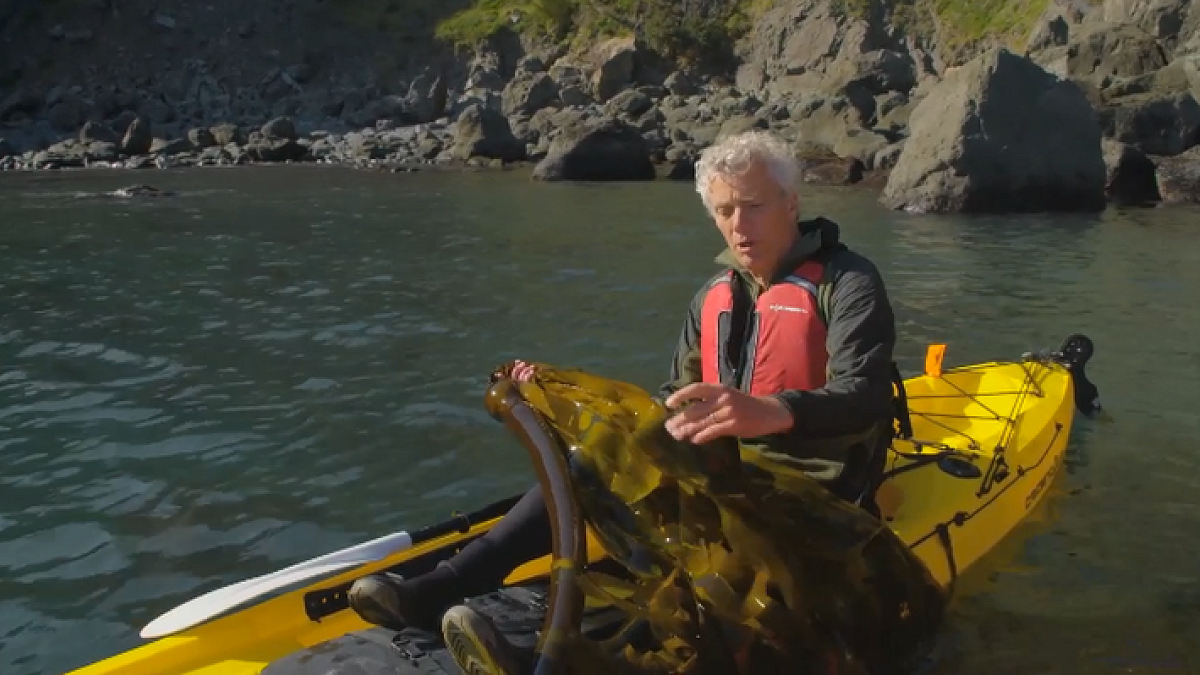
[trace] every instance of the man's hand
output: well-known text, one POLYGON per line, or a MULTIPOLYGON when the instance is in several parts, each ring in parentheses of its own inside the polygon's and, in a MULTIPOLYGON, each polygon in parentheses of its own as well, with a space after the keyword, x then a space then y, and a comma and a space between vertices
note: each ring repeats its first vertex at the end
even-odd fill
POLYGON ((790 429, 794 423, 791 411, 775 397, 755 397, 728 386, 706 383, 693 383, 675 392, 665 402, 669 408, 676 408, 689 401, 693 402, 666 422, 666 430, 678 440, 701 444, 723 436, 755 437, 784 432, 790 429))
POLYGON ((515 360, 510 378, 516 381, 523 382, 528 382, 532 380, 536 371, 536 366, 520 360, 515 360))

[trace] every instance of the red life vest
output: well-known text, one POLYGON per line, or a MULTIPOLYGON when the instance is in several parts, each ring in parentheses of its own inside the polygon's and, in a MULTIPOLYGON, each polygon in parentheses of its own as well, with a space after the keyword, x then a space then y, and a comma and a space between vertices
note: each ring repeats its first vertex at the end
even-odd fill
MULTIPOLYGON (((747 344, 743 346, 743 362, 750 371, 742 378, 749 381, 748 392, 752 395, 771 395, 786 389, 812 390, 826 384, 827 353, 826 348, 826 328, 819 312, 817 293, 823 270, 822 263, 810 260, 800 265, 792 274, 765 290, 758 299, 749 320, 747 344)), ((732 270, 712 281, 702 305, 700 324, 700 346, 702 378, 704 382, 720 383, 720 365, 727 357, 725 352, 732 312, 734 274, 732 270)), ((729 364, 736 368, 741 364, 729 364)))

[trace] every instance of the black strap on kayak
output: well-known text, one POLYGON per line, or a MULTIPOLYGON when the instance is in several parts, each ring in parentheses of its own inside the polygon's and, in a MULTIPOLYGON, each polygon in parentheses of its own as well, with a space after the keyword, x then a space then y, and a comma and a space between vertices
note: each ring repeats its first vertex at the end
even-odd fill
POLYGON ((958 577, 958 570, 949 529, 950 524, 961 525, 960 521, 965 514, 959 512, 954 520, 946 523, 939 523, 936 527, 937 536, 944 549, 946 555, 948 568, 950 576, 946 585, 948 591, 952 593, 958 577))
POLYGON ((893 401, 895 419, 899 425, 898 434, 901 439, 911 439, 913 434, 912 425, 908 405, 907 393, 904 382, 897 363, 892 361, 892 376, 896 391, 893 401))

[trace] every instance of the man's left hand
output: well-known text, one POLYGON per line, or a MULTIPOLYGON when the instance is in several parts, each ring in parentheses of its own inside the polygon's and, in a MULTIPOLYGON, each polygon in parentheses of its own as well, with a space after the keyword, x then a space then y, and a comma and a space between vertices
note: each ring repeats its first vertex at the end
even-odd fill
POLYGON ((666 422, 666 428, 676 440, 702 444, 723 436, 755 437, 784 432, 795 424, 791 411, 778 399, 770 396, 755 397, 728 386, 706 383, 693 383, 673 393, 665 402, 669 408, 675 408, 689 401, 693 402, 666 422))

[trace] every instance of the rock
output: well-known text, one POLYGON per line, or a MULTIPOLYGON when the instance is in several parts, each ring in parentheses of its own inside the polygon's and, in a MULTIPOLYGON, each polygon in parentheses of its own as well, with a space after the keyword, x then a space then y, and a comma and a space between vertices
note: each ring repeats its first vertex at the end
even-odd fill
POLYGON ((4 159, 18 154, 11 144, 4 138, 0 136, 0 159, 4 159))
POLYGON ((693 153, 689 152, 673 158, 666 158, 671 166, 667 174, 667 178, 671 180, 682 181, 690 181, 695 180, 695 172, 696 158, 693 153))
POLYGON ((879 150, 874 157, 874 164, 873 169, 879 171, 888 171, 894 168, 903 150, 904 141, 900 141, 891 144, 879 150))
POLYGON ((698 92, 697 88, 694 83, 686 74, 681 71, 676 71, 667 76, 664 81, 663 86, 670 94, 678 96, 690 96, 698 92))
POLYGON ((505 88, 502 93, 502 110, 505 115, 524 114, 528 115, 557 102, 559 95, 558 87, 550 75, 544 72, 535 73, 519 73, 505 88))
POLYGON ((1066 46, 1069 42, 1073 27, 1077 27, 1087 15, 1088 6, 1073 0, 1051 0, 1042 15, 1037 21, 1026 42, 1027 52, 1039 51, 1051 47, 1066 46))
POLYGON ((453 158, 464 161, 474 158, 496 159, 507 162, 519 161, 525 158, 526 150, 525 145, 514 136, 509 121, 499 111, 473 103, 460 114, 455 124, 454 141, 450 153, 453 158))
POLYGON ((220 124, 210 127, 209 130, 212 135, 216 145, 224 147, 233 144, 239 145, 244 143, 246 139, 240 127, 234 124, 220 124))
POLYGON ((148 97, 138 105, 138 114, 151 123, 160 125, 170 123, 176 119, 176 112, 173 107, 158 97, 148 97))
POLYGON ((1123 205, 1138 205, 1161 200, 1157 184, 1156 168, 1153 162, 1143 153, 1134 146, 1109 139, 1103 139, 1104 160, 1106 165, 1106 177, 1105 195, 1112 202, 1123 205))
POLYGON ((1101 147, 1101 132, 1095 114, 1083 91, 1074 82, 1059 80, 1028 59, 997 47, 970 61, 935 87, 911 114, 910 135, 880 198, 887 207, 920 212, 1093 211, 1103 209, 1106 172, 1101 147))
POLYGON ((1031 51, 1039 51, 1051 47, 1066 46, 1069 39, 1069 25, 1066 19, 1060 15, 1044 19, 1033 32, 1027 42, 1027 49, 1031 51))
POLYGON ((1071 40, 1067 49, 1068 72, 1072 77, 1090 78, 1099 81, 1112 77, 1126 77, 1137 76, 1152 72, 1168 64, 1166 55, 1153 36, 1134 26, 1102 23, 1098 24, 1084 24, 1071 40))
POLYGON ((36 113, 43 105, 43 97, 31 90, 19 89, 0 100, 0 124, 16 114, 24 114, 28 115, 36 113))
POLYGON ((438 156, 444 149, 444 143, 438 138, 431 136, 424 136, 418 143, 416 150, 416 154, 420 157, 427 160, 432 160, 438 156))
POLYGON ((1184 25, 1184 20, 1192 0, 1104 0, 1101 11, 1103 20, 1112 23, 1126 23, 1134 25, 1159 40, 1172 43, 1178 36, 1184 25))
POLYGON ((779 96, 802 95, 825 86, 826 73, 838 62, 885 46, 872 40, 880 31, 872 31, 867 22, 848 18, 844 6, 825 0, 797 0, 775 3, 760 16, 751 30, 753 38, 745 41, 739 48, 740 63, 736 75, 737 87, 744 91, 779 96))
POLYGON ((122 152, 119 144, 115 142, 93 141, 85 144, 85 152, 89 161, 102 162, 114 162, 120 159, 122 152))
POLYGON ((1160 158, 1156 164, 1156 180, 1163 203, 1179 203, 1200 204, 1200 146, 1197 146, 1177 156, 1160 158))
POLYGON ((848 94, 860 92, 868 97, 872 97, 890 92, 908 92, 916 85, 917 77, 916 65, 911 56, 897 51, 881 49, 858 55, 838 62, 828 75, 829 81, 835 85, 834 91, 844 91, 848 94))
POLYGON ((79 95, 68 94, 51 105, 47 113, 47 118, 53 127, 59 130, 66 131, 77 129, 86 121, 89 111, 86 103, 79 95))
POLYGON ((876 155, 885 149, 891 142, 887 136, 870 130, 862 129, 849 129, 843 138, 833 145, 832 150, 839 158, 848 159, 859 159, 863 164, 865 169, 876 169, 876 155))
POLYGON ((189 152, 193 149, 191 143, 185 139, 166 139, 156 138, 152 143, 148 153, 155 155, 174 156, 189 152))
POLYGON ((822 185, 849 185, 862 182, 866 174, 865 167, 862 161, 856 158, 842 158, 827 154, 802 155, 803 173, 804 183, 822 185))
POLYGON ((798 135, 798 142, 803 150, 813 152, 833 152, 834 147, 843 142, 852 129, 862 128, 853 120, 858 114, 845 97, 837 96, 826 98, 819 96, 810 96, 796 102, 791 111, 792 116, 796 121, 791 125, 798 135))
POLYGON ((523 73, 528 74, 542 73, 546 71, 546 63, 540 56, 533 54, 526 54, 519 59, 516 65, 516 74, 519 75, 523 73))
POLYGON ((120 140, 115 133, 105 125, 96 122, 88 121, 81 129, 79 135, 79 140, 84 143, 94 141, 110 143, 116 143, 120 140))
POLYGON ((892 92, 876 98, 875 111, 876 115, 874 128, 881 131, 896 133, 906 132, 911 113, 921 99, 914 99, 902 93, 892 92))
MULTIPOLYGON (((200 150, 219 145, 218 141, 210 129, 202 128, 194 128, 187 131, 186 137, 193 149, 200 150)), ((227 142, 233 139, 226 139, 227 142)))
POLYGON ((374 134, 369 134, 362 132, 353 132, 346 135, 345 144, 350 155, 355 159, 370 160, 384 159, 388 153, 388 149, 381 139, 374 134))
POLYGON ((114 117, 110 122, 108 126, 123 137, 124 130, 127 130, 134 120, 138 118, 138 114, 132 110, 123 110, 114 117))
POLYGON ((251 139, 243 149, 245 153, 251 160, 256 162, 275 163, 293 161, 302 161, 308 156, 308 149, 293 139, 287 138, 267 137, 264 133, 263 137, 251 139))
POLYGON ((129 125, 121 141, 121 150, 124 155, 143 155, 148 153, 154 140, 149 123, 137 116, 129 125))
POLYGON ((1147 93, 1191 93, 1194 97, 1200 97, 1200 57, 1186 56, 1177 59, 1160 69, 1151 73, 1127 78, 1114 78, 1103 91, 1104 96, 1108 98, 1147 93))
POLYGON ((277 117, 264 124, 261 128, 261 133, 266 139, 273 140, 294 140, 298 137, 293 120, 289 117, 277 117))
POLYGON ((1099 120, 1105 135, 1118 141, 1133 145, 1146 154, 1171 156, 1179 154, 1200 142, 1200 106, 1190 93, 1150 94, 1133 94, 1112 99, 1099 112, 1099 120))
POLYGON ((563 104, 569 106, 584 106, 590 103, 592 100, 590 96, 583 86, 574 84, 563 87, 559 93, 559 97, 563 104))
POLYGON ((611 115, 623 115, 634 118, 644 113, 652 108, 654 104, 649 96, 635 89, 631 89, 620 92, 609 100, 605 105, 606 112, 611 115))
POLYGON ((413 124, 426 124, 438 119, 445 113, 448 101, 448 92, 445 77, 432 77, 423 73, 413 80, 405 97, 401 119, 406 122, 413 124))
POLYGON ((140 184, 125 187, 101 194, 105 196, 120 198, 151 197, 160 197, 173 196, 177 193, 170 191, 165 191, 148 185, 140 184))
MULTIPOLYGON (((572 127, 588 118, 589 113, 581 109, 544 109, 534 114, 530 119, 530 128, 537 133, 539 137, 551 140, 565 129, 572 127)), ((547 142, 546 149, 550 146, 547 142)))
POLYGON ((547 156, 534 168, 533 179, 551 181, 616 181, 653 180, 658 176, 650 157, 651 150, 646 141, 638 131, 629 125, 612 118, 602 118, 598 120, 579 123, 567 129, 553 142, 547 156))
POLYGON ((578 64, 568 62, 564 59, 560 59, 551 65, 548 72, 553 80, 560 88, 564 88, 572 86, 578 86, 584 88, 589 88, 589 83, 582 66, 578 64))
POLYGON ((644 134, 654 134, 656 138, 661 135, 665 148, 666 135, 662 127, 665 119, 661 112, 655 108, 652 108, 631 119, 627 116, 622 116, 623 121, 629 121, 633 127, 644 134))
POLYGON ((725 120, 721 124, 714 140, 739 134, 757 129, 768 129, 770 125, 766 119, 753 115, 739 115, 725 120))
MULTIPOLYGON (((1200 12, 1191 9, 1189 4, 1189 10, 1174 46, 1174 54, 1177 58, 1182 56, 1200 54, 1200 12)), ((1184 2, 1191 2, 1191 0, 1180 0, 1184 2)))
POLYGON ((596 69, 592 81, 593 93, 598 101, 605 102, 633 82, 637 64, 638 47, 634 38, 613 38, 601 43, 595 47, 596 61, 596 69))

